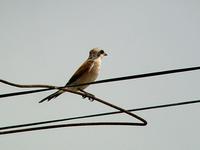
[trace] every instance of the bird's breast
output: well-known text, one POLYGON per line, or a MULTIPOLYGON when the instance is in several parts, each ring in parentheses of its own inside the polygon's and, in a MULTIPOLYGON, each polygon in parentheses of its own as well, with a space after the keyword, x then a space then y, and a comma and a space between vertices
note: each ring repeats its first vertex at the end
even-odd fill
MULTIPOLYGON (((101 65, 101 61, 94 61, 93 64, 90 69, 86 72, 78 79, 74 82, 74 84, 78 84, 92 82, 96 80, 99 74, 101 65)), ((70 88, 73 90, 77 90, 78 88, 83 89, 84 89, 90 85, 83 85, 85 86, 75 87, 70 88)))

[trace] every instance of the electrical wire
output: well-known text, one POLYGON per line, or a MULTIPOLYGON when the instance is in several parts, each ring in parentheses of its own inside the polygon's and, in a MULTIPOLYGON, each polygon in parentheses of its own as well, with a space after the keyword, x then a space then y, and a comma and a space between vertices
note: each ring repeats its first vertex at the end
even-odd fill
MULTIPOLYGON (((79 123, 63 124, 51 125, 36 127, 31 127, 29 126, 44 125, 42 124, 56 123, 60 122, 73 120, 90 118, 103 116, 116 114, 123 113, 122 111, 115 111, 113 112, 101 113, 90 115, 80 116, 62 119, 51 120, 39 122, 30 123, 3 127, 0 128, 0 135, 7 134, 15 133, 32 131, 48 129, 52 129, 66 127, 72 127, 85 126, 104 125, 132 125, 131 123, 125 122, 127 123, 121 122, 101 122, 79 123), (18 129, 14 129, 17 128, 21 128, 24 127, 29 127, 31 128, 18 129), (8 130, 8 129, 12 129, 13 130, 8 130)), ((145 107, 133 109, 126 110, 130 112, 149 110, 153 110, 156 109, 172 107, 177 106, 186 105, 191 104, 200 103, 200 100, 195 100, 191 101, 186 101, 174 103, 165 104, 152 106, 145 107)))
MULTIPOLYGON (((19 126, 15 126, 14 128, 18 128, 17 129, 7 130, 4 129, 11 129, 11 127, 2 127, 0 130, 4 130, 2 131, 0 131, 0 135, 7 134, 23 132, 38 130, 50 129, 54 128, 69 127, 87 126, 104 125, 121 125, 138 126, 145 126, 147 125, 147 121, 141 117, 122 108, 110 103, 96 97, 93 97, 88 95, 88 97, 90 97, 99 102, 103 104, 118 110, 140 121, 141 122, 92 122, 82 123, 84 122, 79 123, 63 124, 52 125, 36 127, 25 128, 23 129, 19 129, 18 130, 19 126)), ((21 127, 24 125, 20 126, 21 127)))
MULTIPOLYGON (((144 78, 156 76, 171 74, 185 72, 191 71, 200 70, 200 66, 195 66, 197 67, 193 67, 177 69, 162 71, 148 73, 135 75, 127 76, 120 77, 107 79, 101 80, 96 81, 82 84, 74 85, 68 86, 70 85, 65 86, 68 87, 86 85, 93 84, 97 84, 111 82, 127 80, 134 79, 144 78)), ((31 94, 33 93, 46 91, 56 89, 62 89, 66 87, 62 87, 61 87, 49 85, 43 85, 39 84, 33 85, 25 85, 13 83, 2 79, 0 79, 0 82, 8 85, 23 88, 46 88, 48 89, 33 90, 21 92, 17 92, 5 94, 1 94, 0 97, 0 98, 4 98, 6 97, 22 95, 27 94, 31 94)))
MULTIPOLYGON (((101 99, 87 95, 87 97, 91 98, 101 103, 113 108, 117 109, 119 111, 104 113, 85 116, 73 117, 73 119, 79 119, 108 115, 120 113, 124 113, 139 120, 140 121, 142 121, 138 123, 132 122, 96 122, 78 123, 64 124, 50 125, 37 127, 33 127, 21 129, 18 129, 18 128, 30 126, 43 124, 57 122, 57 121, 72 120, 72 118, 54 120, 46 121, 39 122, 26 124, 18 125, 3 127, 0 128, 0 134, 6 134, 22 132, 38 130, 49 129, 65 127, 89 126, 104 125, 119 125, 140 126, 145 126, 147 125, 147 121, 135 114, 131 113, 131 111, 137 111, 141 110, 154 109, 158 108, 175 106, 188 104, 192 102, 184 102, 173 104, 168 104, 143 108, 128 110, 122 108, 101 99)), ((199 65, 198 67, 194 67, 178 69, 163 71, 156 72, 143 74, 128 76, 121 77, 108 79, 87 83, 76 85, 72 85, 74 86, 78 86, 92 84, 96 84, 110 82, 126 80, 142 78, 150 77, 169 74, 184 72, 189 71, 199 70, 200 69, 199 65)), ((77 92, 72 91, 67 88, 70 86, 66 87, 62 87, 47 85, 40 85, 42 84, 36 85, 25 85, 17 84, 0 79, 0 82, 8 85, 23 88, 45 88, 43 89, 36 90, 17 92, 4 94, 0 95, 0 98, 19 95, 39 92, 56 89, 61 89, 65 91, 80 95, 85 96, 83 93, 77 92)), ((193 103, 197 103, 197 101, 192 101, 194 102, 193 103)))

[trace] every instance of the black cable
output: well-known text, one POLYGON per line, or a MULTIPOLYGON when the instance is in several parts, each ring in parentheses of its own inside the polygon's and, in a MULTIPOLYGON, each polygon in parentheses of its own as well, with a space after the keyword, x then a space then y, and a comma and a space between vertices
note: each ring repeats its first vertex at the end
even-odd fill
POLYGON ((200 69, 200 66, 195 67, 185 68, 180 69, 176 69, 163 71, 148 73, 135 75, 120 77, 108 79, 101 80, 87 83, 75 85, 67 85, 67 87, 82 86, 82 85, 95 84, 104 83, 111 82, 120 81, 134 79, 143 78, 157 76, 163 75, 176 73, 185 72, 191 71, 198 70, 200 69))
MULTIPOLYGON (((10 130, 4 130, 7 129, 11 129, 11 127, 2 127, 0 132, 1 136, 2 134, 6 134, 22 132, 38 130, 49 129, 55 128, 68 127, 86 126, 103 125, 121 125, 138 126, 146 126, 148 122, 139 116, 124 109, 115 105, 105 101, 96 97, 88 96, 88 97, 92 98, 98 102, 121 111, 122 112, 142 122, 137 123, 139 122, 96 122, 80 123, 64 124, 52 125, 36 127, 27 128, 21 129, 17 129, 19 128, 19 126, 17 127, 17 125, 13 128, 18 128, 16 129, 10 130)), ((22 124, 21 128, 23 126, 22 124)))
MULTIPOLYGON (((126 80, 135 79, 150 77, 162 75, 177 73, 190 71, 199 70, 200 68, 200 66, 195 67, 185 68, 180 69, 176 69, 163 71, 148 73, 135 75, 120 77, 107 79, 95 81, 95 82, 86 83, 77 85, 72 85, 75 86, 85 85, 92 84, 96 84, 110 82, 126 80)), ((57 88, 54 86, 48 86, 52 88, 50 88, 39 90, 33 90, 22 92, 11 93, 5 94, 1 94, 0 97, 1 98, 12 96, 25 94, 29 94, 39 92, 51 90, 57 88)), ((28 85, 22 85, 16 84, 0 79, 0 83, 1 81, 2 83, 17 87, 24 86, 30 86, 28 85)), ((44 87, 49 85, 31 85, 31 87, 36 87, 34 88, 41 86, 39 87, 45 86, 42 88, 46 88, 44 87)), ((68 85, 67 87, 72 87, 68 85)), ((62 88, 64 87, 60 87, 58 88, 62 88)))
POLYGON ((0 97, 1 98, 15 96, 22 95, 36 93, 45 91, 54 90, 52 89, 46 89, 48 88, 44 89, 32 90, 31 90, 19 92, 15 92, 11 93, 1 94, 0 97))
MULTIPOLYGON (((86 117, 97 116, 99 116, 111 114, 121 113, 125 113, 141 121, 142 123, 122 122, 95 122, 81 123, 67 124, 63 124, 44 126, 36 127, 21 129, 7 130, 9 129, 23 127, 42 124, 55 122, 55 120, 50 121, 46 121, 34 123, 19 125, 10 126, 6 127, 2 127, 0 130, 3 130, 8 129, 5 131, 1 131, 0 134, 5 134, 21 132, 38 130, 65 127, 85 126, 102 125, 123 125, 140 126, 144 126, 148 123, 144 119, 132 113, 129 112, 132 111, 136 111, 136 109, 132 110, 129 111, 102 100, 95 97, 96 98, 90 97, 101 103, 119 110, 118 112, 112 112, 100 114, 90 115, 86 117)), ((79 86, 83 85, 94 84, 110 82, 126 80, 142 78, 155 76, 169 74, 181 72, 191 71, 200 69, 200 67, 190 67, 192 68, 187 68, 170 70, 157 72, 135 75, 109 79, 101 80, 93 82, 76 85, 72 85, 75 86, 79 86)), ((25 88, 40 88, 42 87, 47 89, 44 89, 29 91, 18 92, 0 95, 0 97, 5 97, 17 95, 32 93, 50 90, 55 89, 61 89, 64 87, 60 87, 45 85, 22 85, 13 83, 3 80, 0 79, 0 82, 13 86, 25 88)), ((158 108, 167 107, 178 105, 188 104, 192 102, 181 102, 183 103, 171 104, 156 106, 149 107, 137 109, 137 111, 139 110, 152 109, 158 108)), ((87 118, 85 117, 87 116, 82 116, 78 117, 73 117, 73 119, 87 118)), ((64 119, 59 119, 60 121, 64 119)))
MULTIPOLYGON (((23 124, 19 125, 8 126, 6 127, 1 127, 0 130, 7 130, 5 131, 0 131, 0 134, 6 134, 13 133, 30 131, 39 130, 56 128, 67 127, 83 126, 100 125, 131 125, 131 123, 119 122, 113 123, 115 122, 108 122, 84 123, 63 124, 57 125, 53 125, 37 127, 34 127, 22 129, 8 130, 9 129, 19 128, 24 127, 28 127, 38 125, 53 123, 66 121, 73 120, 89 118, 103 116, 116 114, 123 113, 122 111, 112 111, 114 112, 101 113, 97 114, 89 115, 74 117, 69 118, 52 120, 39 122, 23 124)), ((188 101, 173 103, 166 104, 153 106, 139 108, 126 110, 130 112, 135 111, 139 111, 156 109, 170 107, 184 105, 199 103, 200 103, 200 100, 195 100, 191 101, 188 101)))
POLYGON ((111 125, 115 125, 122 126, 120 125, 133 126, 141 126, 141 125, 137 123, 125 122, 88 122, 86 123, 77 123, 63 124, 51 125, 47 126, 35 127, 30 128, 18 129, 14 130, 2 131, 1 130, 0 135, 10 134, 23 132, 34 131, 38 130, 53 129, 57 128, 70 127, 74 127, 89 126, 97 126, 108 125, 106 126, 111 125))

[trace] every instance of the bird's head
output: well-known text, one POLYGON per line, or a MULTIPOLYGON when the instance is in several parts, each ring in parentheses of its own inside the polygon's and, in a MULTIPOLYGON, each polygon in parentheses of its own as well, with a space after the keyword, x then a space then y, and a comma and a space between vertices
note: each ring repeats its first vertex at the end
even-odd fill
POLYGON ((108 55, 104 52, 105 51, 99 48, 92 48, 94 49, 90 50, 89 55, 89 59, 93 59, 100 58, 102 59, 105 55, 106 56, 108 55))

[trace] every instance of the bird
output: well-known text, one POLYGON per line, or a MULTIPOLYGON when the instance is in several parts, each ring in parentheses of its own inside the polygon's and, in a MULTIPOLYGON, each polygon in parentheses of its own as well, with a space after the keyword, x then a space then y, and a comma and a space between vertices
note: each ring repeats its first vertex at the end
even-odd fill
MULTIPOLYGON (((92 82, 96 80, 99 74, 101 66, 101 63, 104 56, 107 56, 107 53, 103 52, 105 51, 99 48, 92 48, 89 53, 89 57, 86 60, 75 72, 64 87, 68 88, 69 90, 81 92, 86 96, 83 96, 83 98, 87 97, 87 95, 93 96, 95 96, 85 91, 83 90, 89 86, 89 85, 76 86, 72 87, 66 87, 80 84, 92 82)), ((38 102, 40 103, 54 99, 63 93, 65 92, 63 90, 59 90, 54 93, 46 97, 40 101, 38 102)), ((91 99, 90 97, 89 100, 91 99)), ((92 99, 91 101, 93 101, 92 99)))

